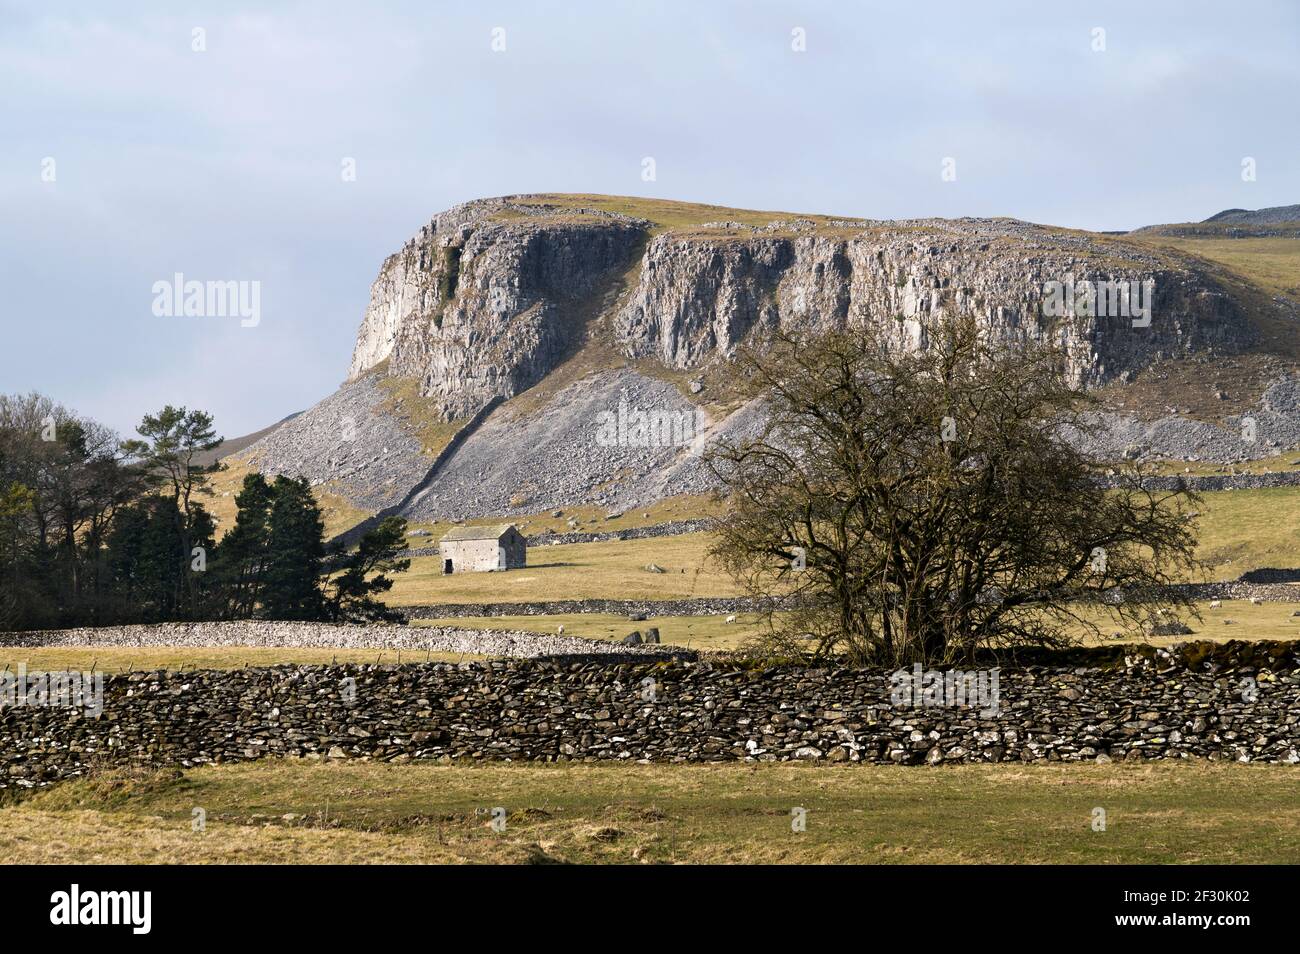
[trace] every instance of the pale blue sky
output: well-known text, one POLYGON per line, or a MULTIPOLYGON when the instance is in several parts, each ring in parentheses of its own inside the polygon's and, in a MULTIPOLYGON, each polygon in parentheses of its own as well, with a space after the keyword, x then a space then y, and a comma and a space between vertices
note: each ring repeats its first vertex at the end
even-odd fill
POLYGON ((0 3, 0 309, 0 392, 38 389, 127 433, 143 413, 169 402, 207 408, 227 436, 248 432, 313 403, 342 381, 372 280, 381 261, 438 211, 474 197, 541 190, 641 194, 746 207, 877 217, 999 215, 1099 230, 1203 218, 1221 209, 1300 203, 1300 3, 1274 2, 746 2, 184 3, 0 3), (237 319, 158 318, 152 312, 152 284, 179 271, 194 279, 261 281, 261 323, 244 329, 237 319), (1243 183, 1239 164, 1246 155, 1257 160, 1258 180, 1243 183), (341 182, 342 158, 357 158, 357 181, 341 182), (957 160, 956 182, 939 177, 943 157, 957 160), (657 182, 640 178, 645 156, 656 158, 657 182), (806 30, 806 53, 790 49, 795 27, 806 30), (506 51, 491 50, 493 27, 505 28, 506 51), (191 50, 195 27, 206 29, 206 52, 191 50), (1106 51, 1092 51, 1094 27, 1105 28, 1106 51), (55 159, 55 182, 41 181, 44 158, 55 159))

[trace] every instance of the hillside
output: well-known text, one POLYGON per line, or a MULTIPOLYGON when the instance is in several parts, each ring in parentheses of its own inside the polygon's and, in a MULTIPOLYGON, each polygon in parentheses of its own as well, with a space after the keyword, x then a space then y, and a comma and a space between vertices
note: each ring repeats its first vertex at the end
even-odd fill
POLYGON ((1282 237, 1300 238, 1300 205, 1287 205, 1254 210, 1233 208, 1221 211, 1200 222, 1148 226, 1131 233, 1203 238, 1282 237))
POLYGON ((426 523, 491 515, 517 516, 582 505, 618 511, 677 496, 698 497, 711 487, 697 452, 717 435, 759 425, 762 413, 738 401, 727 364, 736 347, 764 328, 806 329, 872 323, 902 347, 924 346, 930 323, 969 314, 1002 341, 1058 341, 1072 382, 1101 391, 1114 417, 1108 455, 1235 460, 1274 455, 1300 438, 1300 422, 1292 421, 1295 306, 1265 281, 1151 233, 1117 237, 998 219, 879 221, 744 210, 649 199, 587 195, 525 195, 473 201, 441 213, 382 264, 361 323, 347 381, 338 392, 246 448, 238 460, 263 471, 307 474, 318 488, 365 512, 397 512, 426 523), (1130 317, 1049 317, 1044 314, 1045 282, 1072 280, 1153 281, 1151 325, 1135 328, 1130 317), (672 441, 598 440, 598 421, 622 407, 686 425, 672 441), (1256 409, 1264 423, 1259 446, 1242 447, 1236 419, 1256 409), (1217 367, 1236 367, 1229 388, 1206 389, 1217 367))

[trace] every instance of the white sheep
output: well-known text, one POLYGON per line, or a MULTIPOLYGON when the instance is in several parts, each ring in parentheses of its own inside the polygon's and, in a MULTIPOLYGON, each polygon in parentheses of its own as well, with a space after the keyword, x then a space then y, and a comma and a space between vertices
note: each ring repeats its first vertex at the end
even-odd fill
POLYGON ((558 634, 563 635, 565 630, 564 625, 560 623, 557 628, 558 634))
POLYGON ((1251 605, 1261 605, 1262 599, 1253 595, 1250 599, 1251 605))
POLYGON ((1222 603, 1220 599, 1214 599, 1210 601, 1209 605, 1211 609, 1217 609, 1221 608, 1222 603))
POLYGON ((730 624, 735 623, 737 618, 735 614, 726 616, 725 623, 730 624))

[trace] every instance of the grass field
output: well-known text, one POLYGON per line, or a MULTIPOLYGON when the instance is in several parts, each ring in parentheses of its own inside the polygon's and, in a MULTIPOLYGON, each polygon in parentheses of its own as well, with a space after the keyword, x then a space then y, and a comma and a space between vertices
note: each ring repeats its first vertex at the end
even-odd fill
POLYGON ((1193 762, 1138 765, 963 766, 942 768, 853 766, 564 764, 397 765, 268 760, 154 775, 113 773, 44 790, 0 811, 0 851, 8 863, 227 863, 574 862, 653 863, 1300 863, 1300 768, 1193 762), (792 808, 806 809, 806 832, 792 832, 792 808), (493 831, 490 812, 505 808, 505 830, 493 831), (206 812, 206 830, 192 831, 195 807, 206 812), (1106 831, 1092 830, 1095 808, 1105 809, 1106 831))
POLYGON ((721 568, 706 558, 710 539, 705 533, 678 536, 529 548, 527 569, 498 573, 467 573, 443 575, 440 557, 412 557, 410 570, 398 576, 386 602, 395 606, 443 603, 542 601, 568 599, 658 599, 738 595, 738 589, 721 568), (645 569, 652 564, 664 568, 663 574, 645 569))
MULTIPOLYGON (((540 616, 461 617, 418 621, 415 625, 441 625, 480 629, 505 629, 554 634, 560 624, 564 626, 565 634, 594 639, 619 640, 635 629, 643 631, 649 626, 658 627, 663 643, 705 651, 727 651, 745 648, 762 629, 762 622, 756 614, 739 614, 735 624, 726 624, 724 616, 668 616, 633 622, 624 617, 605 614, 557 614, 540 616)), ((1194 639, 1218 641, 1300 639, 1300 617, 1293 616, 1300 604, 1279 602, 1256 605, 1242 601, 1223 601, 1221 608, 1211 609, 1208 601, 1197 604, 1201 619, 1188 616, 1184 621, 1192 631, 1192 635, 1154 637, 1135 630, 1126 632, 1122 640, 1114 640, 1111 634, 1115 627, 1103 621, 1101 638, 1095 638, 1080 626, 1073 631, 1082 645, 1103 645, 1115 642, 1141 642, 1157 646, 1166 646, 1194 639)))
POLYGON ((1217 476, 1231 474, 1259 474, 1300 469, 1300 446, 1272 456, 1230 465, 1212 461, 1181 461, 1175 460, 1155 462, 1152 466, 1155 473, 1168 475, 1217 476))
POLYGON ((1253 282, 1270 293, 1300 298, 1300 238, 1206 238, 1154 236, 1142 240, 1188 252, 1221 264, 1253 282))
MULTIPOLYGON (((408 572, 399 576, 387 600, 390 605, 419 605, 437 603, 542 601, 566 599, 655 599, 740 595, 740 589, 707 555, 711 537, 702 533, 637 540, 535 547, 530 549, 527 570, 498 573, 442 575, 439 557, 415 557, 408 572), (660 575, 645 569, 652 562, 668 571, 660 575)), ((1211 565, 1210 580, 1232 580, 1247 570, 1263 566, 1300 567, 1300 487, 1206 492, 1198 509, 1199 555, 1211 565)), ((699 500, 683 498, 659 514, 674 519, 685 519, 707 506, 699 500)), ((651 522, 638 511, 632 519, 651 522)))
POLYGON ((1300 486, 1205 493, 1198 511, 1199 556, 1212 565, 1211 578, 1219 580, 1233 579, 1247 570, 1262 567, 1300 567, 1300 486))
POLYGON ((1300 607, 1300 603, 1276 602, 1255 605, 1243 600, 1223 600, 1221 608, 1211 609, 1208 601, 1196 604, 1202 619, 1189 616, 1182 620, 1193 633, 1189 635, 1154 637, 1136 631, 1126 632, 1122 641, 1109 638, 1114 627, 1105 622, 1101 623, 1103 634, 1101 640, 1086 636, 1083 626, 1076 629, 1076 635, 1084 645, 1089 645, 1116 642, 1141 642, 1157 646, 1165 646, 1192 640, 1210 640, 1220 642, 1231 640, 1289 640, 1300 639, 1300 617, 1292 616, 1300 607))

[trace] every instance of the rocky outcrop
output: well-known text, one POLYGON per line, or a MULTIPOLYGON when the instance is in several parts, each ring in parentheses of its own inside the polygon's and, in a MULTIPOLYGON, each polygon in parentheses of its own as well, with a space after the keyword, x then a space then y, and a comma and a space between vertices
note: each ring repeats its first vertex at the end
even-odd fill
MULTIPOLYGON (((662 217, 656 222, 584 206, 572 197, 518 196, 469 202, 441 214, 381 266, 358 336, 347 385, 335 396, 253 445, 263 470, 305 474, 370 512, 397 512, 419 521, 517 515, 579 503, 622 510, 672 496, 705 493, 717 486, 699 452, 720 434, 740 436, 763 426, 755 402, 720 418, 726 399, 706 390, 705 380, 726 380, 721 363, 757 329, 874 325, 899 346, 924 347, 937 322, 972 315, 997 341, 1048 341, 1062 346, 1065 374, 1085 387, 1123 380, 1162 359, 1249 349, 1256 334, 1236 303, 1198 261, 1118 238, 1054 229, 1006 219, 914 220, 893 222, 776 218, 764 225, 729 222, 677 225, 693 207, 620 200, 612 204, 662 217), (1135 327, 1133 316, 1047 315, 1045 284, 1089 280, 1152 284, 1150 325, 1135 327), (416 380, 424 419, 478 420, 432 469, 427 454, 398 421, 362 421, 388 412, 370 378, 381 374, 416 380), (598 419, 623 408, 680 420, 699 413, 689 441, 598 440, 598 419), (573 364, 586 371, 528 406, 509 401, 488 415, 483 411, 541 381, 568 356, 594 343, 593 360, 573 364), (359 438, 342 437, 349 419, 357 418, 359 438)), ((1136 457, 1167 446, 1195 455, 1260 456, 1300 436, 1300 414, 1288 406, 1256 417, 1256 442, 1246 447, 1232 430, 1177 420, 1151 423, 1117 416, 1100 440, 1117 456, 1133 445, 1136 457)), ((1269 394, 1295 404, 1293 391, 1281 386, 1269 394)))
POLYGON ((666 233, 648 245, 636 291, 617 317, 617 331, 629 355, 656 357, 671 368, 691 368, 730 352, 756 328, 873 324, 900 346, 925 346, 932 321, 972 314, 996 340, 1054 342, 1066 351, 1068 378, 1076 385, 1093 386, 1130 374, 1157 360, 1213 350, 1237 351, 1254 339, 1241 314, 1210 278, 1143 248, 1009 220, 961 219, 874 223, 849 232, 781 222, 767 229, 731 227, 727 236, 666 233), (1150 327, 1135 327, 1129 316, 1054 318, 1044 316, 1044 283, 1071 280, 1154 281, 1150 327))
POLYGON ((998 339, 1059 342, 1067 352, 1069 377, 1088 386, 1123 377, 1159 359, 1217 350, 1238 351, 1254 339, 1237 308, 1207 274, 1171 254, 1122 241, 1001 219, 876 221, 776 220, 763 227, 726 222, 664 230, 645 245, 651 223, 615 213, 545 204, 544 197, 514 197, 471 202, 442 214, 382 265, 361 327, 351 368, 353 378, 388 358, 391 373, 416 377, 449 417, 466 416, 495 395, 510 396, 544 377, 578 334, 584 320, 597 312, 613 311, 612 333, 628 356, 656 358, 670 369, 695 368, 727 355, 756 328, 873 322, 900 344, 924 345, 930 321, 972 314, 998 339), (1072 280, 1154 281, 1151 326, 1134 328, 1130 317, 1045 317, 1044 282, 1072 280), (611 293, 641 255, 631 295, 617 309, 611 293))
POLYGON ((393 374, 418 378, 423 394, 436 399, 448 419, 470 416, 495 396, 509 397, 539 381, 580 337, 584 308, 633 262, 649 223, 625 216, 591 210, 567 210, 561 215, 496 199, 462 205, 438 216, 398 252, 386 259, 373 286, 353 356, 349 377, 355 377, 387 358, 393 374))
POLYGON ((290 755, 315 759, 564 761, 639 760, 654 762, 793 761, 916 765, 985 762, 1061 762, 1200 758, 1272 763, 1300 763, 1300 677, 1294 650, 1245 647, 1240 659, 1161 651, 1113 669, 1033 666, 984 672, 986 692, 974 706, 945 695, 941 705, 898 693, 895 674, 879 669, 777 667, 755 670, 704 663, 664 662, 611 665, 501 660, 483 664, 296 666, 238 670, 135 673, 105 678, 99 715, 91 716, 78 708, 26 704, 0 710, 0 786, 32 787, 83 774, 94 764, 196 765, 290 755))
POLYGON ((1242 224, 1255 225, 1268 225, 1289 222, 1300 222, 1300 203, 1286 206, 1270 207, 1257 210, 1233 209, 1224 210, 1203 221, 1207 223, 1242 224))
MULTIPOLYGON (((1300 378, 1285 374, 1271 382, 1255 404, 1239 414, 1225 416, 1218 424, 1195 420, 1173 413, 1146 420, 1130 414, 1109 413, 1099 416, 1097 431, 1086 435, 1078 435, 1077 443, 1084 451, 1100 460, 1139 459, 1239 462, 1273 457, 1281 451, 1300 445, 1300 378)), ((1210 478, 1199 489, 1226 489, 1231 483, 1218 486, 1210 478)), ((1281 483, 1262 482, 1254 486, 1275 486, 1281 483)))

